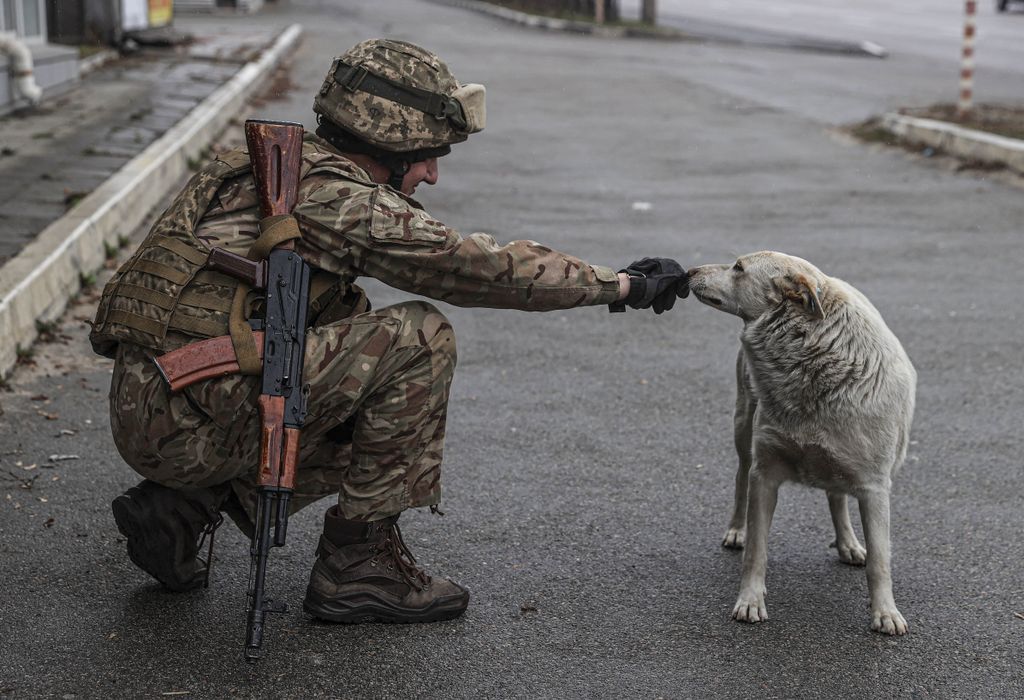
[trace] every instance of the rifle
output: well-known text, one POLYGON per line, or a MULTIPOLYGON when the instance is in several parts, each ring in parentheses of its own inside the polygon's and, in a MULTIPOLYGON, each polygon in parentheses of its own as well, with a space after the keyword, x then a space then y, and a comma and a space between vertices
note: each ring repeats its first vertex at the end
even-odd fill
MULTIPOLYGON (((306 394, 302 380, 310 274, 309 266, 294 249, 294 238, 274 246, 266 260, 254 261, 214 247, 205 266, 238 278, 254 289, 264 289, 266 298, 264 319, 250 320, 257 356, 262 362, 261 389, 258 404, 260 419, 260 455, 257 473, 257 515, 250 551, 251 561, 247 595, 247 626, 244 656, 249 663, 260 659, 266 613, 286 612, 286 605, 265 597, 265 577, 270 548, 283 546, 286 540, 289 502, 293 490, 299 454, 299 437, 306 413, 306 394)), ((260 225, 262 232, 288 218, 296 202, 301 161, 303 126, 295 123, 246 120, 245 130, 262 219, 260 225)), ((240 371, 232 335, 196 342, 155 359, 172 391, 177 391, 195 382, 240 371)))

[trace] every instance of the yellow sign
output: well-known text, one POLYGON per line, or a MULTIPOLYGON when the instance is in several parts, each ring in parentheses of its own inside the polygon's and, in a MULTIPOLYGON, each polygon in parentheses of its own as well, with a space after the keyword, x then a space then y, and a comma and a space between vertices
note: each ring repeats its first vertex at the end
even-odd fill
POLYGON ((149 27, 159 27, 171 24, 173 13, 173 0, 148 0, 149 12, 149 27))

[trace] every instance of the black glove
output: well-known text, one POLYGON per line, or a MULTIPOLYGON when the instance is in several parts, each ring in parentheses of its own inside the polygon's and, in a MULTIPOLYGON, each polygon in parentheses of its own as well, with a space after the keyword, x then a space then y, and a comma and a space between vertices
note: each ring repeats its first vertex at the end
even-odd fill
POLYGON ((672 309, 676 298, 684 298, 689 295, 688 276, 677 261, 667 258, 644 258, 632 263, 620 272, 624 272, 630 277, 630 289, 625 299, 608 305, 611 312, 623 312, 626 305, 636 309, 652 308, 656 314, 672 309))

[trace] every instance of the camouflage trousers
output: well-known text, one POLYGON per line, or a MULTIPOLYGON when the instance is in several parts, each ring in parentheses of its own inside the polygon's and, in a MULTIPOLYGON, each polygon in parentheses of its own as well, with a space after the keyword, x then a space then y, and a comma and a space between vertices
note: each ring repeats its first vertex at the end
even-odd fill
MULTIPOLYGON (((425 302, 406 302, 308 330, 304 378, 310 389, 307 418, 303 430, 292 511, 335 492, 345 518, 375 521, 410 508, 437 504, 440 498, 440 477, 448 395, 456 361, 455 336, 446 316, 425 302)), ((123 343, 118 352, 110 392, 111 421, 115 444, 125 461, 143 477, 173 488, 191 489, 229 482, 251 518, 255 515, 255 470, 259 452, 258 378, 237 375, 199 383, 171 395, 148 351, 123 343)))

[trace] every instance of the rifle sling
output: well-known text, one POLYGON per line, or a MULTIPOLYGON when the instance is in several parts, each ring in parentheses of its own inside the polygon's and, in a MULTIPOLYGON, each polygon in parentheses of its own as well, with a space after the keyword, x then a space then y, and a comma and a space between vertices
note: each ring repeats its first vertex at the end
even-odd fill
MULTIPOLYGON (((262 363, 256 348, 256 342, 246 316, 245 301, 251 286, 243 283, 239 283, 232 301, 229 323, 229 331, 241 374, 246 375, 260 375, 262 371, 262 363)), ((246 253, 250 260, 259 261, 267 258, 271 250, 282 243, 302 237, 296 219, 290 215, 264 217, 259 224, 261 234, 246 253)))

